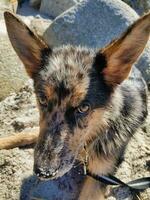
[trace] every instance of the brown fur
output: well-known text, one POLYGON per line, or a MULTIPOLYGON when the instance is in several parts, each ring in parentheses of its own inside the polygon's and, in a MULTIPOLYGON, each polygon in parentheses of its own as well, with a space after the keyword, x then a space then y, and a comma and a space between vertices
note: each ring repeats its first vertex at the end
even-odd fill
MULTIPOLYGON (((150 14, 143 16, 136 22, 118 39, 96 53, 92 50, 79 47, 65 46, 58 48, 52 50, 46 43, 28 29, 20 20, 10 13, 6 12, 5 17, 8 33, 13 46, 18 55, 24 64, 28 74, 34 81, 34 86, 40 113, 40 135, 32 134, 27 143, 37 141, 34 158, 35 162, 34 170, 38 177, 52 179, 57 178, 63 175, 71 169, 76 159, 84 163, 86 157, 88 154, 88 164, 87 168, 93 173, 101 175, 106 175, 114 172, 119 161, 130 138, 143 123, 147 115, 146 92, 146 84, 138 71, 136 78, 131 72, 132 65, 136 62, 143 50, 149 38, 150 26, 150 14), (84 107, 84 103, 88 107, 87 112, 81 112, 84 107)), ((90 178, 87 178, 84 184, 78 200, 101 200, 105 199, 105 193, 106 187, 102 185, 90 178)), ((0 148, 11 148, 25 143, 21 134, 0 140, 0 148)))

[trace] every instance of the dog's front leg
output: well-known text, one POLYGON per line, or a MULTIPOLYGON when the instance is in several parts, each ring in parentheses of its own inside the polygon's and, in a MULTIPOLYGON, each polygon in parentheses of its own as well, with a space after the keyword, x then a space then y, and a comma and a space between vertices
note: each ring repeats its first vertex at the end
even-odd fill
POLYGON ((106 186, 105 186, 101 184, 97 181, 92 178, 88 177, 87 177, 84 184, 79 197, 79 200, 105 200, 106 186))

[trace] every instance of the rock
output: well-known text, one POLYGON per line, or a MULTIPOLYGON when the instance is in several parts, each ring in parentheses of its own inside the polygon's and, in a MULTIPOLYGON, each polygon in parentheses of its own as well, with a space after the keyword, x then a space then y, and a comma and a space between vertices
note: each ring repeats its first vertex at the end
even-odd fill
POLYGON ((41 12, 53 17, 55 17, 59 15, 76 4, 77 3, 83 0, 54 0, 56 1, 52 0, 43 0, 41 3, 40 10, 41 12))
POLYGON ((12 0, 14 1, 8 0, 1 0, 0 5, 0 9, 8 9, 15 13, 16 13, 18 5, 18 0, 12 0))
POLYGON ((137 13, 141 15, 142 14, 145 12, 149 11, 150 7, 150 0, 121 0, 123 1, 129 5, 135 10, 136 10, 137 13))
MULTIPOLYGON (((80 164, 80 166, 76 168, 72 168, 68 173, 56 180, 44 181, 42 181, 34 183, 30 189, 31 200, 32 199, 42 199, 49 200, 47 199, 54 200, 77 200, 78 198, 79 193, 83 183, 84 179, 83 173, 83 169, 80 164)), ((24 181, 24 188, 28 185, 28 184, 29 183, 24 181)), ((22 196, 21 194, 22 199, 28 200, 30 198, 25 199, 23 194, 22 196)))
POLYGON ((29 1, 30 5, 31 6, 35 8, 39 8, 41 3, 41 0, 31 0, 29 1))
POLYGON ((39 35, 42 36, 45 31, 50 25, 52 22, 52 20, 48 17, 47 16, 40 13, 39 10, 37 10, 33 8, 29 7, 31 6, 29 5, 33 3, 38 1, 29 1, 31 2, 26 1, 22 2, 22 5, 18 7, 17 14, 19 14, 19 16, 27 26, 28 26, 35 32, 39 35))
POLYGON ((39 35, 42 36, 46 30, 50 25, 52 22, 50 19, 37 18, 33 18, 35 19, 31 20, 30 24, 30 28, 39 35))
MULTIPOLYGON (((99 48, 103 47, 107 44, 113 39, 119 36, 122 32, 126 30, 128 26, 134 22, 139 17, 135 11, 122 1, 118 0, 84 0, 67 11, 55 19, 51 25, 44 34, 44 37, 48 44, 52 46, 58 46, 70 43, 74 45, 81 45, 90 47, 95 48, 99 48)), ((137 65, 137 66, 142 72, 147 82, 150 82, 150 44, 149 44, 140 60, 137 65)))
POLYGON ((52 20, 43 18, 42 17, 37 15, 38 16, 32 17, 34 16, 19 16, 20 19, 34 32, 40 36, 44 36, 43 35, 46 30, 50 25, 52 22, 52 20))

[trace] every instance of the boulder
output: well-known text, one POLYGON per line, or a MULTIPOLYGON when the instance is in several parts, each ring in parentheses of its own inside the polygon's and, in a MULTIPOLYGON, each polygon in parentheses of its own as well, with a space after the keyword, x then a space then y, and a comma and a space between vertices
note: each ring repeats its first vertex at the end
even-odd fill
POLYGON ((41 12, 50 16, 55 17, 59 15, 68 9, 73 6, 77 3, 83 0, 42 0, 41 3, 40 10, 41 12))
MULTIPOLYGON (((138 19, 138 15, 133 9, 123 2, 119 0, 84 0, 77 4, 61 15, 55 19, 48 29, 44 32, 44 37, 50 46, 57 46, 64 45, 69 43, 73 45, 81 45, 93 48, 99 48, 103 47, 107 44, 113 39, 118 37, 123 32, 127 29, 128 26, 138 19)), ((148 82, 150 82, 150 42, 146 49, 141 58, 137 64, 137 66, 141 71, 148 82)))
POLYGON ((4 9, 8 9, 15 13, 16 13, 18 5, 18 1, 20 0, 11 0, 13 1, 9 0, 1 0, 0 3, 0 10, 4 9))
POLYGON ((39 8, 41 3, 41 0, 30 0, 29 2, 30 6, 34 7, 35 8, 39 8))
POLYGON ((26 0, 22 2, 21 6, 18 7, 17 13, 23 22, 33 30, 37 34, 41 36, 42 36, 45 31, 50 25, 52 22, 52 20, 47 16, 40 13, 38 9, 33 9, 35 8, 39 8, 36 5, 42 1, 32 0, 28 1, 26 0), (33 6, 34 8, 32 8, 33 6))
POLYGON ((35 18, 31 20, 29 27, 37 34, 42 37, 43 34, 50 25, 52 22, 53 21, 49 19, 39 18, 35 18))
POLYGON ((145 12, 149 11, 150 7, 150 0, 121 0, 123 1, 129 5, 135 10, 136 10, 137 13, 141 15, 142 14, 145 12))

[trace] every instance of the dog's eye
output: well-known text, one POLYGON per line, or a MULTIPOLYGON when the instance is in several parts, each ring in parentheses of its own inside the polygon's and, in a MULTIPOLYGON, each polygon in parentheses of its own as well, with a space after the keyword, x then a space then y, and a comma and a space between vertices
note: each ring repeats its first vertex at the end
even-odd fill
POLYGON ((45 106, 46 104, 47 106, 47 101, 46 97, 39 97, 38 100, 39 98, 39 102, 40 104, 45 106))
POLYGON ((90 105, 88 103, 84 103, 77 108, 77 112, 81 114, 85 114, 85 113, 89 112, 90 108, 90 105))

